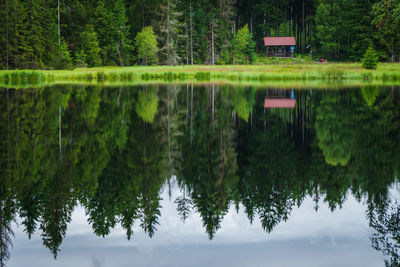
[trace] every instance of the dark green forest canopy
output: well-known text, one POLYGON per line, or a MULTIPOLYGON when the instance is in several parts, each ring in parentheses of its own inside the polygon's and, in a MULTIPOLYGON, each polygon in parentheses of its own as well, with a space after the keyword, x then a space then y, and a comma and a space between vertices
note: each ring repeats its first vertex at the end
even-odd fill
POLYGON ((110 88, 98 86, 62 86, 22 90, 0 89, 1 124, 0 131, 0 216, 5 238, 13 235, 9 225, 16 216, 21 217, 21 226, 29 237, 41 229, 44 244, 56 257, 66 233, 73 209, 80 203, 84 208, 95 235, 105 236, 119 223, 126 230, 127 238, 133 238, 133 224, 137 224, 151 237, 156 233, 161 213, 160 192, 171 183, 171 177, 175 177, 182 193, 175 201, 179 216, 184 222, 192 212, 199 212, 208 237, 213 238, 230 206, 242 207, 250 222, 259 219, 265 231, 270 232, 281 222, 289 219, 292 210, 308 197, 314 198, 316 211, 321 201, 327 203, 332 211, 342 206, 350 192, 357 200, 368 204, 367 216, 373 226, 387 212, 390 205, 389 188, 398 180, 400 163, 400 116, 399 112, 400 90, 395 88, 364 87, 360 90, 287 90, 238 88, 210 85, 194 87, 190 85, 156 85, 110 88), (295 95, 296 109, 264 109, 264 97, 295 95))
POLYGON ((368 46, 372 44, 378 52, 380 60, 398 61, 400 53, 400 0, 292 0, 276 1, 254 0, 97 0, 0 0, 0 69, 52 68, 57 69, 85 66, 126 66, 149 62, 138 57, 138 48, 135 44, 137 34, 148 26, 152 27, 157 38, 159 64, 213 64, 248 63, 254 60, 254 53, 265 54, 263 38, 270 36, 295 36, 297 43, 295 54, 309 54, 330 59, 360 61, 368 46), (235 48, 238 43, 237 34, 242 27, 249 29, 250 41, 244 50, 239 51, 235 48), (236 61, 235 58, 244 56, 246 60, 236 61))

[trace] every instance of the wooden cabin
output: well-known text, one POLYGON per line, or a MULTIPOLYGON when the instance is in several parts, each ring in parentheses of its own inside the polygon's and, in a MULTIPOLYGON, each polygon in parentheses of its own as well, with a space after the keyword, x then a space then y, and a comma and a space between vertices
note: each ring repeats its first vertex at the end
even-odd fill
POLYGON ((266 48, 266 56, 269 57, 292 57, 295 49, 296 43, 295 37, 264 37, 264 44, 266 48))

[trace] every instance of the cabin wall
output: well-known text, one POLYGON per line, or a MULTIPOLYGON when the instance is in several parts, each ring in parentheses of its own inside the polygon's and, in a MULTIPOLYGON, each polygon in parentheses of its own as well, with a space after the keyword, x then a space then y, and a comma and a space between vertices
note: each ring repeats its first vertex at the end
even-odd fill
POLYGON ((269 57, 292 57, 293 55, 290 51, 290 46, 266 46, 266 56, 269 57))

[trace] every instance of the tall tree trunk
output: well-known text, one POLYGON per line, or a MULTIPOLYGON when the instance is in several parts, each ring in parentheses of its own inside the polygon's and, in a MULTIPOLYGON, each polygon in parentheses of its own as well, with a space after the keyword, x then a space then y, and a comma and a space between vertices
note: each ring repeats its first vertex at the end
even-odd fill
POLYGON ((253 21, 252 12, 250 9, 250 19, 249 28, 251 34, 253 31, 253 21))
POLYGON ((6 32, 6 64, 6 69, 10 68, 9 67, 9 9, 8 0, 6 0, 6 32))
POLYGON ((169 32, 170 34, 170 23, 169 19, 170 13, 170 0, 167 0, 167 22, 166 20, 167 26, 166 28, 167 32, 167 39, 166 37, 167 43, 167 61, 168 65, 171 65, 171 61, 170 54, 172 52, 168 50, 172 49, 168 46, 172 45, 170 41, 169 32))
POLYGON ((392 46, 392 51, 391 62, 394 63, 395 61, 395 49, 394 40, 392 46))
POLYGON ((146 0, 142 0, 141 2, 142 14, 142 30, 145 26, 145 16, 144 5, 144 1, 146 0))
POLYGON ((297 17, 297 35, 298 41, 299 51, 301 51, 302 47, 302 43, 301 28, 301 18, 299 14, 297 17))
POLYGON ((190 5, 189 8, 190 24, 190 53, 191 61, 191 65, 193 65, 193 26, 192 15, 192 11, 191 0, 189 4, 190 5))
POLYGON ((276 27, 275 36, 278 37, 279 37, 279 24, 277 24, 276 27))
POLYGON ((266 37, 266 33, 265 28, 267 26, 266 21, 266 15, 264 11, 263 18, 263 26, 264 24, 263 31, 263 37, 266 37))
POLYGON ((312 44, 312 22, 310 19, 308 26, 308 42, 310 46, 310 51, 312 51, 311 42, 312 44))
POLYGON ((302 43, 302 51, 303 55, 305 51, 305 41, 306 37, 305 26, 305 2, 306 1, 302 0, 302 40, 303 38, 302 43))
POLYGON ((60 46, 61 43, 60 38, 60 0, 58 0, 57 3, 57 7, 58 23, 58 45, 60 46))
POLYGON ((185 50, 186 61, 186 65, 190 64, 189 63, 189 40, 188 31, 187 18, 185 14, 185 31, 186 39, 185 37, 186 41, 185 50))
MULTIPOLYGON (((17 17, 18 13, 17 6, 17 1, 14 0, 13 3, 14 1, 14 35, 13 33, 14 40, 17 35, 17 17)), ((11 56, 13 56, 14 66, 12 67, 16 68, 20 67, 20 63, 17 58, 15 53, 14 57, 11 53, 11 56)), ((12 37, 11 39, 13 39, 12 37)))
POLYGON ((211 48, 212 52, 211 50, 212 56, 212 65, 215 65, 215 58, 214 43, 214 21, 212 21, 211 24, 211 48))
POLYGON ((284 23, 284 35, 286 38, 287 34, 287 20, 286 15, 286 11, 285 9, 284 23))

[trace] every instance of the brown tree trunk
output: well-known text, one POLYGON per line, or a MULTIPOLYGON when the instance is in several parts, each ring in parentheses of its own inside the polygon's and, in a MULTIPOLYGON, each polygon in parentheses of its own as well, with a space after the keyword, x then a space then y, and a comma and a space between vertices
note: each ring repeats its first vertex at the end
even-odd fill
POLYGON ((141 2, 142 14, 142 28, 146 27, 145 26, 145 16, 144 5, 144 1, 146 0, 142 0, 141 2))
POLYGON ((305 51, 305 41, 306 37, 305 26, 305 2, 306 1, 302 0, 302 40, 303 38, 302 43, 302 51, 303 55, 305 51))
POLYGON ((285 9, 284 23, 284 36, 287 36, 287 20, 286 15, 286 11, 285 9))
POLYGON ((249 30, 251 34, 253 31, 253 22, 252 11, 250 11, 250 15, 249 30))
POLYGON ((185 13, 185 34, 186 40, 185 51, 186 61, 186 65, 190 64, 189 63, 189 36, 188 31, 187 18, 185 13))
POLYGON ((191 65, 193 65, 193 26, 192 15, 192 11, 191 0, 190 3, 189 10, 190 14, 189 12, 190 20, 190 53, 191 61, 191 65))
POLYGON ((214 43, 214 21, 212 21, 211 24, 211 48, 212 52, 211 50, 212 56, 212 65, 215 65, 215 58, 214 43))
POLYGON ((312 38, 312 22, 310 19, 309 23, 308 32, 308 42, 310 45, 310 49, 313 49, 311 48, 312 38))
POLYGON ((57 7, 58 23, 58 44, 60 47, 60 0, 58 0, 57 3, 57 7))
POLYGON ((9 67, 9 9, 8 0, 6 0, 6 26, 5 24, 6 30, 6 43, 7 41, 6 48, 6 69, 10 68, 9 67))

